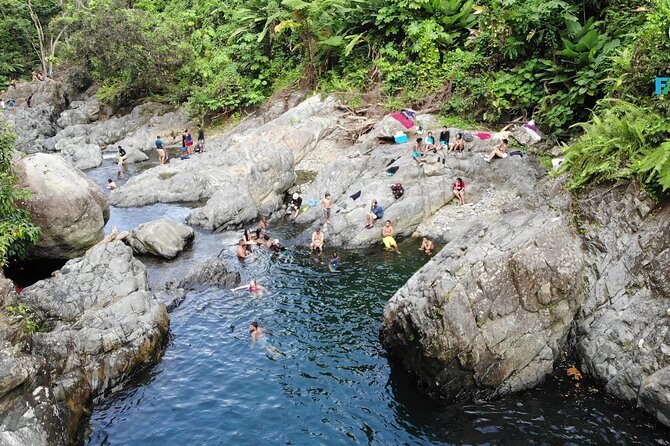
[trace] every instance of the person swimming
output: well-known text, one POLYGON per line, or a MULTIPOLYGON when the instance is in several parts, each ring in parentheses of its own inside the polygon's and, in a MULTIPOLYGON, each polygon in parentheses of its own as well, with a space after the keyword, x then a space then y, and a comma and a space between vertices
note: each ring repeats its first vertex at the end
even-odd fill
POLYGON ((340 267, 340 258, 338 254, 337 253, 333 253, 331 258, 329 262, 329 270, 332 272, 341 272, 340 267))
POLYGON ((245 289, 251 294, 260 297, 264 295, 269 293, 265 287, 259 284, 255 280, 251 280, 248 285, 244 285, 230 290, 234 292, 245 289))
POLYGON ((269 344, 268 340, 265 334, 265 330, 259 326, 258 322, 255 321, 250 324, 249 328, 249 332, 252 340, 250 348, 253 348, 256 343, 267 351, 266 352, 271 359, 277 359, 282 356, 287 356, 275 347, 269 344))
POLYGON ((434 245, 432 241, 429 237, 425 236, 424 238, 423 236, 422 244, 419 250, 423 251, 426 255, 432 255, 434 250, 434 245))

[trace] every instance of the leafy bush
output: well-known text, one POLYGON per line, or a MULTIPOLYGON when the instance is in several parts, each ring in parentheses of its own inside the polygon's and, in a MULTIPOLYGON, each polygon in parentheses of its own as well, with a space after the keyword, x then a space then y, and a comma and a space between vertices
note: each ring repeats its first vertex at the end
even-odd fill
POLYGON ((613 181, 623 181, 633 179, 645 184, 654 192, 667 191, 670 187, 670 141, 670 121, 647 108, 637 106, 628 102, 617 100, 606 100, 601 102, 600 107, 588 123, 579 124, 584 130, 584 134, 566 151, 563 169, 571 174, 570 189, 577 190, 589 184, 613 181))
POLYGON ((0 267, 5 266, 10 259, 23 257, 26 253, 26 248, 30 243, 34 243, 39 239, 40 229, 31 223, 30 212, 20 207, 31 196, 26 189, 16 187, 16 178, 12 170, 11 162, 15 144, 15 136, 10 127, 4 120, 0 119, 0 267))

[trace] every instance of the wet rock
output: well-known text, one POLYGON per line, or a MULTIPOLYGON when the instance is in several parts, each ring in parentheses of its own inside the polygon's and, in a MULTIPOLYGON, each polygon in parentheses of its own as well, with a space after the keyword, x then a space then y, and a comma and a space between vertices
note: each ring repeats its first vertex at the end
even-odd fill
POLYGON ((230 288, 239 285, 241 279, 239 272, 229 272, 224 261, 218 258, 216 259, 209 259, 197 265, 190 270, 185 278, 180 281, 177 287, 188 291, 201 287, 209 287, 230 288))
POLYGON ((570 325, 584 298, 582 291, 584 262, 579 243, 563 218, 541 212, 523 210, 499 217, 481 236, 479 231, 472 231, 467 237, 448 244, 398 291, 385 307, 382 334, 385 346, 409 370, 418 376, 429 391, 453 399, 471 396, 481 397, 503 395, 536 386, 552 371, 554 362, 565 345, 570 325), (461 249, 462 245, 469 247, 464 253, 461 249))
POLYGON ((163 218, 146 223, 141 224, 128 235, 125 239, 126 243, 130 245, 135 253, 142 254, 148 254, 169 259, 175 258, 186 246, 190 240, 194 238, 194 232, 192 228, 169 218, 163 218))
POLYGON ((32 196, 26 207, 31 211, 33 222, 42 229, 42 235, 31 255, 35 257, 56 259, 71 258, 81 255, 89 248, 102 239, 104 226, 109 217, 109 207, 105 194, 84 174, 70 165, 61 156, 38 153, 21 159, 15 164, 20 186, 28 188, 32 196))

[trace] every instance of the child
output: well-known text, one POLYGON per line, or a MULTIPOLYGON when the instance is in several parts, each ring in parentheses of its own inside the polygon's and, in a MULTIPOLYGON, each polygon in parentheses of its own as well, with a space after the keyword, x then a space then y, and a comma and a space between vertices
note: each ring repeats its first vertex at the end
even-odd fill
POLYGON ((322 207, 323 207, 326 224, 330 224, 330 220, 332 204, 332 200, 330 194, 326 193, 324 197, 321 201, 322 207))
POLYGON ((435 139, 433 136, 432 132, 428 131, 426 139, 426 152, 431 151, 436 152, 437 148, 436 144, 435 143, 435 139))

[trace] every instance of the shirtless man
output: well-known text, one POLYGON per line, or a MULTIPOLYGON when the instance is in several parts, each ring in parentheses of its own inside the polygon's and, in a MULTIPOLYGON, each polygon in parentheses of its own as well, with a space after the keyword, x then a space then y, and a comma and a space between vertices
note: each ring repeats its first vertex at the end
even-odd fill
POLYGON ((422 246, 418 249, 422 251, 427 255, 432 255, 434 250, 434 245, 432 241, 428 236, 424 237, 423 236, 422 246))
POLYGON ((253 347, 256 342, 263 336, 263 331, 261 327, 260 328, 258 322, 254 321, 249 327, 249 331, 251 336, 252 342, 251 346, 253 347))
POLYGON ((312 241, 310 245, 310 251, 317 251, 322 252, 325 239, 325 234, 322 232, 320 227, 317 227, 312 235, 312 241))
POLYGON ((390 220, 386 220, 386 221, 381 231, 382 239, 386 250, 394 251, 400 254, 397 244, 394 238, 394 229, 392 225, 390 220))
POLYGON ((332 205, 332 201, 331 197, 329 193, 326 193, 324 197, 321 201, 322 206, 324 211, 325 220, 326 224, 330 224, 330 218, 332 205))
POLYGON ((247 258, 249 254, 246 242, 243 237, 241 238, 238 243, 237 249, 236 251, 238 259, 242 261, 246 258, 247 258))

